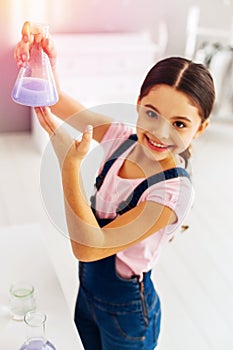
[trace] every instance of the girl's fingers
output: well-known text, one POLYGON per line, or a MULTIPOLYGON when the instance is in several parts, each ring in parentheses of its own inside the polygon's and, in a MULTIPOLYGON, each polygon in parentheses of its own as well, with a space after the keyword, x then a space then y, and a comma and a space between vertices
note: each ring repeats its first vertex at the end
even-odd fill
POLYGON ((29 58, 30 57, 29 52, 29 45, 21 42, 19 42, 16 46, 14 52, 14 58, 18 66, 22 66, 24 62, 26 62, 29 58))
POLYGON ((40 26, 36 23, 26 21, 23 26, 21 31, 22 35, 21 41, 18 44, 15 49, 14 57, 17 64, 20 68, 30 57, 30 51, 31 47, 34 42, 41 43, 43 49, 49 57, 52 67, 56 65, 56 61, 57 53, 54 43, 50 35, 43 36, 40 26))
POLYGON ((84 133, 88 135, 88 137, 91 137, 92 139, 93 133, 93 126, 91 125, 87 125, 87 126, 84 133))
POLYGON ((39 26, 35 23, 28 21, 26 21, 23 25, 21 33, 22 33, 22 38, 25 43, 29 43, 33 42, 34 38, 34 35, 41 34, 41 30, 39 26))
POLYGON ((76 141, 75 146, 76 144, 76 148, 81 155, 85 156, 89 150, 91 141, 92 139, 93 129, 92 125, 88 125, 82 136, 82 138, 80 142, 76 141))
POLYGON ((23 43, 29 45, 33 43, 34 39, 34 32, 37 33, 38 31, 33 30, 33 26, 31 22, 27 21, 28 22, 25 22, 22 28, 21 34, 22 32, 22 39, 23 43))
POLYGON ((51 66, 56 66, 57 51, 53 40, 51 36, 49 35, 48 37, 44 38, 42 38, 41 42, 43 49, 48 56, 50 60, 51 66))
POLYGON ((35 110, 36 113, 40 124, 44 129, 50 136, 53 134, 54 134, 54 130, 51 127, 46 119, 45 114, 44 108, 42 107, 36 107, 35 110))
POLYGON ((26 21, 23 26, 22 29, 21 34, 22 32, 22 37, 24 42, 27 43, 29 41, 30 35, 31 29, 30 31, 31 25, 29 21, 26 21))
POLYGON ((16 47, 14 56, 15 56, 16 63, 20 66, 22 66, 24 62, 28 60, 30 58, 30 54, 29 54, 31 46, 35 40, 36 44, 37 43, 41 42, 42 38, 42 34, 40 29, 37 24, 27 21, 23 25, 22 29, 21 34, 22 32, 22 37, 20 41, 16 47))
POLYGON ((58 124, 53 120, 52 115, 48 107, 35 107, 35 111, 37 115, 40 125, 46 130, 50 137, 54 135, 57 128, 58 128, 58 124))

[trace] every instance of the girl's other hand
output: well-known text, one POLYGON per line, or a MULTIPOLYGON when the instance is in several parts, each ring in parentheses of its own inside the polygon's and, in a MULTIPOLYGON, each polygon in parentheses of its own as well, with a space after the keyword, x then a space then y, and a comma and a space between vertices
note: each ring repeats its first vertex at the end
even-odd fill
POLYGON ((52 114, 49 107, 35 107, 34 109, 38 118, 39 122, 42 127, 48 134, 50 138, 56 134, 58 130, 59 126, 59 123, 55 121, 55 118, 53 118, 52 114))
POLYGON ((26 61, 28 61, 30 57, 30 51, 32 46, 34 42, 40 42, 44 51, 45 51, 49 58, 51 63, 51 67, 55 67, 57 54, 55 46, 50 34, 46 36, 42 33, 42 29, 39 24, 33 23, 28 21, 24 23, 21 31, 22 35, 21 40, 17 44, 14 51, 14 57, 17 64, 20 67, 24 65, 26 61))
POLYGON ((35 110, 40 124, 45 130, 49 134, 52 145, 55 152, 59 161, 61 168, 65 162, 72 162, 81 161, 85 157, 89 150, 92 138, 92 134, 93 130, 92 126, 88 125, 82 136, 80 141, 73 139, 64 128, 64 127, 57 123, 53 117, 48 107, 36 107, 35 110))

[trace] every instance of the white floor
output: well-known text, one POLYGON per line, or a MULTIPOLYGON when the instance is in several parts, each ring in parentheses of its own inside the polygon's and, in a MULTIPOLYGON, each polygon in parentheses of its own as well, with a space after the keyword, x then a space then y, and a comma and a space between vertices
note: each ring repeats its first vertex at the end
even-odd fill
MULTIPOLYGON (((178 233, 176 239, 165 248, 157 267, 153 272, 153 277, 161 298, 163 310, 162 330, 158 350, 228 350, 232 348, 233 339, 233 226, 231 217, 233 205, 233 191, 232 187, 233 171, 233 121, 231 122, 213 122, 205 134, 193 144, 193 159, 192 164, 193 180, 196 191, 196 200, 192 211, 186 223, 191 227, 183 233, 178 233)), ((72 256, 68 240, 57 231, 53 226, 45 212, 41 201, 39 179, 41 156, 35 147, 31 134, 21 133, 19 134, 0 134, 0 226, 6 226, 37 222, 43 226, 44 238, 49 250, 52 260, 56 267, 59 279, 72 312, 77 285, 76 274, 76 263, 72 256)))

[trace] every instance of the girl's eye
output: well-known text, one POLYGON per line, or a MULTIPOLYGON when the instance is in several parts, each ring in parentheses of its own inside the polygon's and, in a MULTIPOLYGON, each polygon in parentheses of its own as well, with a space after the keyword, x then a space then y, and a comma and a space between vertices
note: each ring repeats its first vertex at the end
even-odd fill
POLYGON ((185 128, 186 127, 185 123, 184 123, 181 121, 176 121, 175 123, 174 121, 174 126, 180 129, 185 128))
POLYGON ((151 118, 158 118, 158 114, 155 112, 151 110, 147 110, 149 111, 146 111, 147 115, 151 118))

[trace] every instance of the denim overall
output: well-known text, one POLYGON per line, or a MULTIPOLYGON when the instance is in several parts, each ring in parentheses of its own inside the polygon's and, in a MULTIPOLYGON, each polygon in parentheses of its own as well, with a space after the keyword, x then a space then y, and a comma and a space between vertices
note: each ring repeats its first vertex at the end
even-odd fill
MULTIPOLYGON (((144 350, 151 350, 156 347, 158 338, 160 331, 161 313, 159 297, 156 292, 151 277, 151 271, 143 274, 142 282, 137 275, 130 278, 123 278, 117 272, 115 266, 116 255, 111 256, 94 262, 79 262, 79 274, 80 286, 75 311, 75 322, 85 350, 123 350, 127 349, 144 350)), ((117 214, 122 214, 136 205, 141 195, 146 188, 157 182, 171 178, 181 176, 189 176, 183 168, 174 168, 153 176, 143 181, 117 210, 117 214)), ((101 173, 96 180, 96 187, 98 191, 108 171, 113 163, 131 144, 137 140, 136 135, 131 135, 114 153, 111 157, 105 164, 101 173)), ((100 226, 100 228, 115 219, 101 219, 96 215, 95 206, 95 196, 91 198, 92 205, 92 209, 100 226)))

